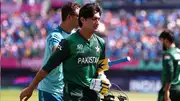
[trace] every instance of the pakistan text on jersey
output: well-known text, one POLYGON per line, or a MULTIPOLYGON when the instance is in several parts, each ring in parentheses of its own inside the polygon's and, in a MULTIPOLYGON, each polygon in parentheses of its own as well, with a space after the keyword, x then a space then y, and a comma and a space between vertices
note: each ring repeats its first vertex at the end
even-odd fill
POLYGON ((98 63, 99 58, 95 57, 85 57, 81 58, 78 58, 78 64, 88 64, 91 63, 89 64, 98 63))

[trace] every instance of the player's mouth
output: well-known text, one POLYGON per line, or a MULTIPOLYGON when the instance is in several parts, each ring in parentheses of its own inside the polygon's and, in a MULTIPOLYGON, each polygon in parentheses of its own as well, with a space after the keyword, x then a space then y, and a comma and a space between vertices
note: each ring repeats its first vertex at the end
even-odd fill
POLYGON ((98 27, 98 25, 95 25, 94 28, 97 29, 98 27))

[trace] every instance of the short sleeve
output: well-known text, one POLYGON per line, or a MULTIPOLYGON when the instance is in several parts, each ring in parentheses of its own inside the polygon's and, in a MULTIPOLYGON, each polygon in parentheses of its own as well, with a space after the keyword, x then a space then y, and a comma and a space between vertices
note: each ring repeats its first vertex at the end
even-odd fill
POLYGON ((173 59, 170 54, 164 54, 163 57, 163 68, 165 71, 166 81, 165 79, 166 83, 168 82, 171 82, 173 78, 174 68, 173 63, 173 59))
POLYGON ((51 50, 54 48, 52 47, 58 46, 60 41, 64 38, 63 37, 61 34, 62 33, 54 32, 48 37, 48 45, 51 50))

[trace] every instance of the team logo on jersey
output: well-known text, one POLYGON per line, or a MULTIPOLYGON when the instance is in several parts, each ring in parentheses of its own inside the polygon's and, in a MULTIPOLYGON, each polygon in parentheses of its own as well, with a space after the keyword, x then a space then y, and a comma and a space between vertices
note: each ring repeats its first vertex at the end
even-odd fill
POLYGON ((100 48, 97 46, 95 47, 96 51, 96 52, 100 52, 100 48))
POLYGON ((78 44, 77 47, 77 53, 84 53, 83 46, 82 44, 78 44))
POLYGON ((59 44, 57 48, 60 50, 62 50, 62 46, 60 45, 59 44))
POLYGON ((77 46, 77 50, 82 50, 83 49, 83 45, 82 44, 78 44, 77 46))

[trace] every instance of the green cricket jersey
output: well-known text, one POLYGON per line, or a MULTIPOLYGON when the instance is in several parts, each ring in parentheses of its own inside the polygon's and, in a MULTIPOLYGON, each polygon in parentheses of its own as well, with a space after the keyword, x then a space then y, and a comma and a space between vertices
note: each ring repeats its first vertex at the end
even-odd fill
POLYGON ((166 83, 170 82, 171 84, 171 89, 174 90, 180 90, 180 49, 176 48, 171 48, 166 51, 164 51, 163 56, 163 64, 162 77, 161 75, 162 79, 162 86, 164 87, 166 83))
POLYGON ((91 79, 96 77, 97 75, 97 69, 98 65, 97 64, 100 59, 104 59, 105 57, 105 43, 103 39, 94 34, 92 36, 90 40, 86 40, 79 32, 80 31, 77 31, 65 39, 61 41, 57 49, 50 58, 47 63, 43 68, 44 71, 50 72, 62 62, 63 62, 63 67, 64 79, 65 83, 71 83, 81 85, 82 87, 86 87, 90 85, 90 83, 91 79))

